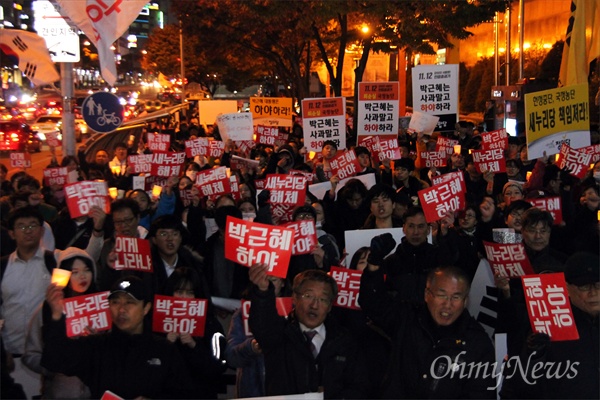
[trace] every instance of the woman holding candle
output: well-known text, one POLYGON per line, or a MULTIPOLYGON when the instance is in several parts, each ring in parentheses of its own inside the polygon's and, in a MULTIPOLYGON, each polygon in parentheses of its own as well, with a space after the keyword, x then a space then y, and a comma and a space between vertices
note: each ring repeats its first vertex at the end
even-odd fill
MULTIPOLYGON (((68 376, 47 370, 40 365, 43 351, 42 332, 42 313, 51 312, 46 302, 43 302, 30 321, 29 330, 26 341, 25 352, 22 357, 23 363, 32 370, 42 374, 42 386, 41 390, 42 398, 59 398, 63 399, 74 398, 90 398, 90 392, 87 386, 78 378, 74 376, 68 376)), ((63 289, 65 298, 85 295, 97 292, 95 282, 95 266, 91 257, 83 250, 74 247, 70 247, 60 253, 57 262, 57 269, 70 272, 70 277, 63 289)), ((89 326, 86 330, 86 334, 91 334, 95 331, 89 326)), ((53 273, 53 285, 63 286, 56 282, 53 273)))

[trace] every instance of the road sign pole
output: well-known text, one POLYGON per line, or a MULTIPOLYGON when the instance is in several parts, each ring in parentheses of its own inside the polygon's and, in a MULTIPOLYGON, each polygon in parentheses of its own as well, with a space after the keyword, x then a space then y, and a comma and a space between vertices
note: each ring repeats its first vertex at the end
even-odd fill
POLYGON ((68 62, 60 63, 61 71, 61 94, 63 106, 62 123, 62 139, 63 155, 76 156, 75 145, 75 129, 73 107, 74 91, 73 68, 73 63, 68 62))

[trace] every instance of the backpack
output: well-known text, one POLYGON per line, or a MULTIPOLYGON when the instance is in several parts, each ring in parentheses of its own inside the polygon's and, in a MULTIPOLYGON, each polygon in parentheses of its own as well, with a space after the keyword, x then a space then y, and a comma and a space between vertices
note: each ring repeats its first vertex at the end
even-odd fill
MULTIPOLYGON (((44 262, 47 269, 50 274, 52 274, 52 270, 57 267, 56 259, 53 251, 48 250, 44 250, 44 262)), ((2 279, 4 274, 7 267, 8 262, 10 255, 7 255, 0 258, 0 282, 2 279)))

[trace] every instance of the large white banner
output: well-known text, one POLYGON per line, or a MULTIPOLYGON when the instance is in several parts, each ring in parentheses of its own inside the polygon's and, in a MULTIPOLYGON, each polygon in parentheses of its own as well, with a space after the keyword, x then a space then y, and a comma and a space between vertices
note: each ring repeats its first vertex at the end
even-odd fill
POLYGON ((457 64, 449 64, 445 65, 422 65, 412 68, 413 96, 413 110, 441 117, 440 118, 434 131, 449 131, 453 130, 458 119, 459 109, 459 69, 457 64))

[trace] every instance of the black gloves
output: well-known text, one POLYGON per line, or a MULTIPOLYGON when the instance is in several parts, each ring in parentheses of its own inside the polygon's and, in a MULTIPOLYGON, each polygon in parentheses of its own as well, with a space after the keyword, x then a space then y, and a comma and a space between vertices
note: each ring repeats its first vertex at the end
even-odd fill
POLYGON ((547 334, 543 333, 536 332, 532 332, 527 339, 527 348, 528 354, 533 354, 535 351, 535 358, 542 357, 546 352, 550 345, 550 338, 547 334))
POLYGON ((367 260, 369 264, 380 266, 383 262, 384 258, 395 248, 396 242, 393 237, 390 233, 386 233, 375 237, 371 240, 370 247, 370 253, 367 260))

